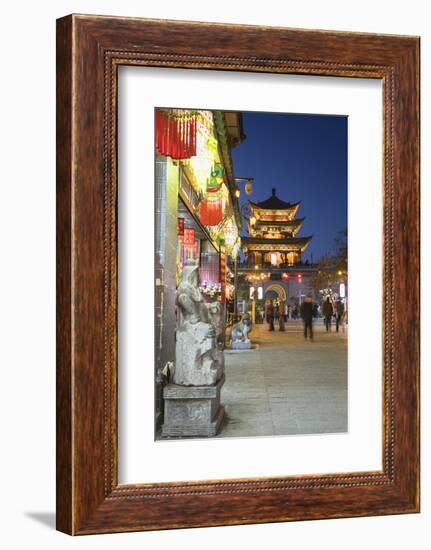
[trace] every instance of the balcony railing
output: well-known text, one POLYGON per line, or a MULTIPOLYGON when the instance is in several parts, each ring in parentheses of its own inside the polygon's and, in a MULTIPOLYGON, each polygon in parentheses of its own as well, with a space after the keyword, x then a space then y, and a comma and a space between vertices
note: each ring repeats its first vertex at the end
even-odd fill
MULTIPOLYGON (((262 271, 272 273, 294 272, 301 271, 307 272, 308 271, 315 271, 317 268, 317 264, 313 264, 307 261, 305 262, 300 262, 293 265, 290 265, 286 263, 275 266, 269 263, 256 264, 252 262, 238 262, 237 267, 238 272, 241 273, 256 271, 262 271)), ((231 268, 233 271, 233 263, 231 268)))

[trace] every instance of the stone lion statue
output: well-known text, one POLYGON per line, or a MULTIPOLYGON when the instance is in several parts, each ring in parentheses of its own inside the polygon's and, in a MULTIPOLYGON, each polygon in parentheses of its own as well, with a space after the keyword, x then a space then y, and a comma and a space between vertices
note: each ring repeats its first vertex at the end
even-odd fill
POLYGON ((250 316, 247 312, 242 316, 241 321, 236 323, 232 326, 231 337, 231 343, 238 342, 250 342, 248 335, 251 330, 251 325, 252 325, 250 316))

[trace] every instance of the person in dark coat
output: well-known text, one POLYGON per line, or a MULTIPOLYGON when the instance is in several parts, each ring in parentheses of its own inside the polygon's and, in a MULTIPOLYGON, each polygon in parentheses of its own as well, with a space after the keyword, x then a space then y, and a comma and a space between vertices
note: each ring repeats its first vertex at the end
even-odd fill
POLYGON ((339 325, 343 323, 342 322, 344 314, 344 305, 340 298, 338 299, 335 305, 336 313, 336 332, 339 332, 339 325))
POLYGON ((274 305, 274 320, 278 322, 280 315, 280 311, 279 306, 276 302, 274 305))
POLYGON ((275 315, 274 305, 272 301, 269 302, 267 309, 267 318, 269 325, 269 331, 274 331, 274 313, 275 315))
POLYGON ((278 307, 279 313, 279 331, 285 331, 285 327, 284 323, 285 319, 284 313, 285 309, 285 306, 283 302, 282 301, 278 307))
POLYGON ((331 320, 333 313, 333 307, 331 302, 329 296, 328 296, 323 305, 322 309, 322 313, 324 320, 326 331, 330 331, 331 325, 331 320))
POLYGON ((304 301, 301 305, 300 312, 304 325, 304 337, 307 341, 307 336, 309 335, 310 340, 313 340, 313 332, 312 328, 313 318, 313 310, 312 297, 309 295, 307 295, 304 301))

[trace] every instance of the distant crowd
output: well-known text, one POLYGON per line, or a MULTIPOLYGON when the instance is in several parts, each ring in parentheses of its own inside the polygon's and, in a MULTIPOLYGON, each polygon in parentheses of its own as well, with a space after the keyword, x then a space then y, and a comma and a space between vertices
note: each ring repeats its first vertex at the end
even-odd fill
POLYGON ((313 340, 313 321, 322 317, 327 332, 331 331, 333 322, 335 322, 335 329, 338 333, 340 328, 344 331, 346 321, 347 323, 345 305, 341 299, 333 300, 328 296, 321 304, 313 303, 311 295, 307 295, 300 306, 285 304, 279 304, 274 299, 266 303, 264 313, 265 319, 269 326, 269 331, 274 331, 277 323, 281 332, 285 330, 285 323, 290 319, 297 320, 300 316, 304 325, 304 337, 313 340))

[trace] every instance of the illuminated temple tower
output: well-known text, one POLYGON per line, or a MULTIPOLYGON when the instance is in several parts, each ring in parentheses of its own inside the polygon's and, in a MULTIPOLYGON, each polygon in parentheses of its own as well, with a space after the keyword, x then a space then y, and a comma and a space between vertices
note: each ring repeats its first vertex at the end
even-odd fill
POLYGON ((242 237, 243 249, 247 259, 247 263, 261 266, 284 267, 291 266, 301 263, 303 253, 307 247, 312 237, 298 237, 297 235, 305 218, 295 218, 300 203, 288 203, 276 197, 276 189, 273 188, 271 197, 264 201, 256 203, 249 201, 251 212, 248 222, 248 230, 250 237, 242 237))
POLYGON ((292 305, 301 303, 303 297, 310 291, 309 282, 315 270, 315 266, 303 260, 302 256, 313 236, 297 236, 305 219, 296 217, 301 202, 292 203, 283 201, 276 195, 276 188, 272 188, 272 194, 268 199, 256 203, 249 201, 249 216, 246 220, 248 225, 248 235, 242 237, 242 248, 245 259, 238 272, 245 276, 254 290, 258 291, 257 299, 274 298, 292 305))

